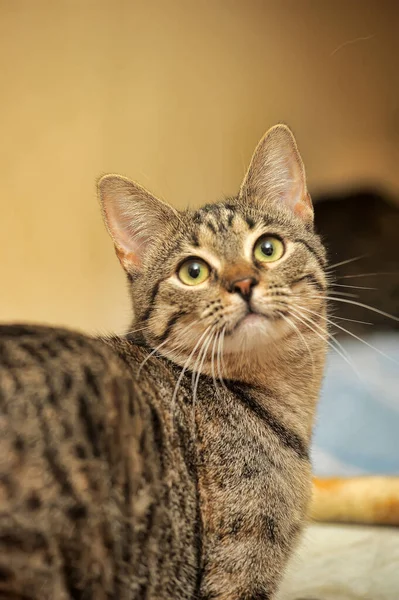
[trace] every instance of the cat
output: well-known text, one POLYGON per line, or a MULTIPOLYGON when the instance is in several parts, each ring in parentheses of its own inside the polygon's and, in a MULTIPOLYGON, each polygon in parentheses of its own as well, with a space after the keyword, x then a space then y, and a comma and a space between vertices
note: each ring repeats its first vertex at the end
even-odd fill
POLYGON ((105 223, 128 279, 134 314, 132 329, 126 336, 96 338, 57 328, 23 325, 5 325, 0 328, 0 597, 27 600, 179 599, 272 600, 304 526, 311 493, 309 446, 326 354, 326 257, 324 247, 313 229, 313 208, 306 186, 305 171, 293 134, 286 125, 278 125, 268 131, 256 149, 237 197, 181 213, 126 178, 110 174, 99 181, 99 196, 105 223), (304 305, 315 312, 321 336, 308 328, 301 316, 304 305))

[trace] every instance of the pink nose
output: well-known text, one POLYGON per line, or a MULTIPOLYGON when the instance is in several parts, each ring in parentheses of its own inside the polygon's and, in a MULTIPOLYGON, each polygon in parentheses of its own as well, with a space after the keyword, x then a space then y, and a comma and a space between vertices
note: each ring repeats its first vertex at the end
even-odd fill
POLYGON ((249 299, 251 295, 252 289, 258 282, 255 278, 251 277, 249 278, 244 278, 239 280, 233 281, 231 286, 233 291, 238 293, 245 299, 249 299))

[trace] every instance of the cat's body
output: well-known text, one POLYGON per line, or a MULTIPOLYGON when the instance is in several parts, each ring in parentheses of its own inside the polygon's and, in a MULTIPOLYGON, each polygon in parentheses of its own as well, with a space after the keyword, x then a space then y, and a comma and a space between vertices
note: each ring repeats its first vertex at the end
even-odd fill
POLYGON ((149 352, 124 340, 95 340, 65 330, 13 326, 0 328, 0 342, 3 360, 1 375, 2 416, 1 455, 12 472, 2 483, 2 504, 0 560, 3 575, 0 587, 31 598, 108 598, 175 598, 199 598, 200 574, 218 564, 213 553, 223 554, 223 571, 217 570, 217 578, 226 577, 226 590, 236 571, 242 585, 242 598, 249 582, 248 598, 267 598, 267 585, 272 593, 281 572, 281 565, 298 537, 309 498, 308 431, 288 425, 274 407, 276 391, 267 399, 262 388, 226 381, 229 392, 206 376, 202 376, 195 408, 192 401, 191 374, 182 379, 172 412, 170 400, 181 371, 162 358, 150 358, 137 377, 139 366, 149 352), (201 529, 207 542, 202 548, 201 529), (21 389, 30 390, 21 396, 21 389))
POLYGON ((200 558, 196 462, 189 436, 193 412, 178 398, 175 408, 176 425, 173 436, 166 402, 175 384, 176 375, 161 358, 149 361, 139 383, 134 376, 146 352, 126 341, 97 340, 63 330, 13 326, 0 328, 0 343, 2 362, 0 369, 0 399, 3 416, 0 440, 3 473, 0 527, 0 596, 4 589, 20 598, 60 599, 81 598, 97 600, 108 598, 193 598, 198 587, 200 558))
POLYGON ((260 143, 238 198, 179 214, 131 182, 111 175, 100 182, 104 216, 129 279, 135 315, 135 331, 123 338, 95 339, 58 329, 17 326, 0 327, 0 404, 2 408, 0 450, 0 598, 43 600, 134 600, 138 599, 271 600, 304 524, 311 491, 309 443, 325 357, 325 259, 323 247, 312 229, 312 214, 301 161, 291 134, 285 127, 276 127, 260 143), (317 334, 304 310, 312 310, 317 334))

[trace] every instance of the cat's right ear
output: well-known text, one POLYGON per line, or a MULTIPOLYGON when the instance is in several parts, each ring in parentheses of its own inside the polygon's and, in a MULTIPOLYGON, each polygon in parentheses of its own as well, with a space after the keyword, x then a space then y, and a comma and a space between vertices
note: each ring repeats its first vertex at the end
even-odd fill
POLYGON ((240 191, 240 197, 245 198, 251 198, 262 206, 266 206, 271 202, 279 203, 287 208, 308 225, 313 224, 313 206, 307 189, 304 165, 292 132, 285 124, 280 124, 271 128, 260 141, 255 151, 240 191))
POLYGON ((162 235, 162 231, 167 231, 172 220, 178 217, 174 209, 151 194, 138 184, 122 176, 110 174, 102 177, 98 183, 98 191, 104 220, 107 228, 114 242, 116 253, 123 267, 128 273, 133 274, 141 269, 146 253, 150 252, 155 239, 162 235))

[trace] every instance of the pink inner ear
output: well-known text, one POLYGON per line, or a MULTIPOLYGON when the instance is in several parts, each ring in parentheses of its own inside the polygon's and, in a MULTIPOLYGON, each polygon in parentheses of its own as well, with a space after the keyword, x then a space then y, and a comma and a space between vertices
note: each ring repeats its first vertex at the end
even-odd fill
POLYGON ((294 208, 294 212, 297 216, 306 221, 311 220, 313 220, 313 209, 307 204, 303 202, 297 202, 294 208))
POLYGON ((297 156, 294 152, 290 152, 285 162, 288 175, 286 182, 286 190, 283 196, 283 200, 297 216, 306 221, 313 220, 313 208, 309 193, 307 191, 304 173, 299 164, 297 156))
POLYGON ((120 204, 118 202, 108 205, 104 208, 108 224, 114 240, 116 253, 123 267, 127 270, 129 266, 141 267, 140 247, 145 242, 142 239, 142 244, 139 243, 134 231, 132 229, 132 225, 128 215, 124 213, 120 204))
POLYGON ((99 191, 106 223, 114 242, 117 254, 125 270, 140 268, 149 246, 155 238, 161 234, 161 229, 167 230, 176 213, 173 209, 152 195, 139 185, 123 177, 111 174, 103 177, 99 183, 99 191))
POLYGON ((115 246, 115 250, 118 257, 122 265, 127 269, 129 265, 133 265, 136 267, 141 267, 141 262, 137 254, 131 253, 133 252, 128 252, 124 249, 120 247, 115 246))

